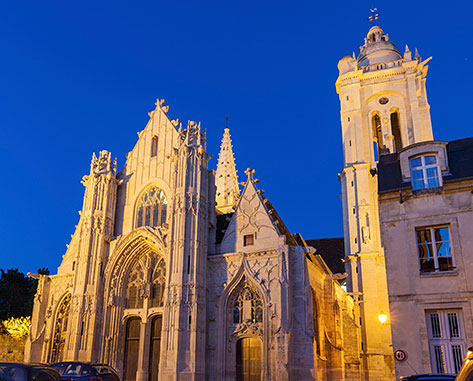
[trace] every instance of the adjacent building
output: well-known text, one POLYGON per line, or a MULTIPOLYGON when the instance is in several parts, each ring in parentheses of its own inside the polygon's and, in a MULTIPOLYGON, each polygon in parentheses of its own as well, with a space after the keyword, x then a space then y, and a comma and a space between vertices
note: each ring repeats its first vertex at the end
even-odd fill
POLYGON ((457 373, 461 367, 467 348, 473 341, 473 280, 470 276, 473 272, 473 137, 449 142, 439 141, 429 141, 411 145, 396 153, 381 156, 378 166, 379 196, 381 235, 385 252, 393 343, 393 350, 407 354, 407 359, 396 362, 397 375, 405 375, 414 372, 457 373))

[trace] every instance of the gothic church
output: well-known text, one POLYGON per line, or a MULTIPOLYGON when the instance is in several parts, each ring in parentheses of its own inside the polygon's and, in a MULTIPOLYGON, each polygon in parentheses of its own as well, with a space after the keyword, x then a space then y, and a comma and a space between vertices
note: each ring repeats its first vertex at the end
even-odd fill
POLYGON ((360 358, 358 305, 342 289, 332 272, 301 236, 291 234, 271 204, 257 188, 253 170, 246 170, 243 191, 239 188, 229 131, 225 129, 216 173, 209 169, 205 134, 198 123, 190 121, 185 129, 177 120, 169 120, 164 100, 158 100, 148 123, 119 173, 109 151, 101 151, 98 156, 93 155, 89 174, 82 179, 85 191, 79 223, 56 275, 31 275, 40 279, 33 314, 33 322, 25 353, 25 361, 53 363, 64 360, 100 362, 112 365, 124 380, 230 380, 349 379, 358 378, 362 369, 360 358))

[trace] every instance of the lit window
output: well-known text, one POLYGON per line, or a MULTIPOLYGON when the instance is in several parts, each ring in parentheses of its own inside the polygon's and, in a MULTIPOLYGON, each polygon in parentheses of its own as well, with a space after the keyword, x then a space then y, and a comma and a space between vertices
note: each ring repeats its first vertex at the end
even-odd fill
POLYGON ((420 271, 424 272, 447 271, 455 268, 453 260, 449 229, 448 225, 440 227, 429 227, 416 229, 417 243, 420 265, 420 271))
POLYGON ((160 189, 156 187, 150 187, 142 196, 137 208, 136 223, 136 227, 147 226, 152 226, 154 227, 163 225, 166 221, 167 205, 167 201, 164 192, 160 189))
POLYGON ((437 187, 441 186, 441 180, 439 175, 440 171, 439 170, 437 157, 434 155, 427 155, 423 156, 417 157, 410 160, 410 166, 411 178, 413 190, 417 190, 429 188, 437 187))
POLYGON ((254 235, 252 234, 248 235, 244 235, 244 246, 247 246, 254 245, 254 235))

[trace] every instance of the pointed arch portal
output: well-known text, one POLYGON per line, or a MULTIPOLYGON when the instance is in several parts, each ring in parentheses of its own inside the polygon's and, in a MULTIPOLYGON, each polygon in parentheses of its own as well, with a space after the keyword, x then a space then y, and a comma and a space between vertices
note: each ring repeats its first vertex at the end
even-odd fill
POLYGON ((71 300, 71 294, 69 293, 61 299, 58 305, 55 322, 54 328, 53 339, 49 362, 53 363, 61 361, 63 356, 64 351, 66 334, 70 308, 71 300))

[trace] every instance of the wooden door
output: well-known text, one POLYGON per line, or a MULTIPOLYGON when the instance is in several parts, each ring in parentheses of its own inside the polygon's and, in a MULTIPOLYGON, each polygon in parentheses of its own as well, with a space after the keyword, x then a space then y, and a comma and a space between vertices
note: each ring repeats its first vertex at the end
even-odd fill
POLYGON ((161 338, 162 320, 162 316, 158 315, 153 318, 151 328, 151 335, 150 350, 149 363, 150 381, 157 381, 158 379, 159 370, 160 352, 161 338))
POLYGON ((261 381, 262 359, 262 346, 260 338, 244 338, 237 341, 236 361, 237 381, 261 381))
POLYGON ((138 363, 140 333, 141 319, 137 317, 133 317, 128 320, 126 327, 125 348, 124 371, 124 381, 131 381, 136 379, 136 375, 138 363))

